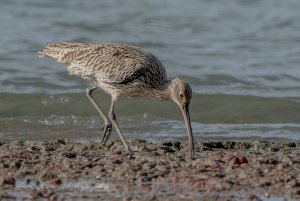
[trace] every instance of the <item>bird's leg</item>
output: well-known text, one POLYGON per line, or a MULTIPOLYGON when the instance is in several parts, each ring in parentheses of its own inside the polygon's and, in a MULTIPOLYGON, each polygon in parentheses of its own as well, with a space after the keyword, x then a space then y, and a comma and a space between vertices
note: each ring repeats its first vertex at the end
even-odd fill
POLYGON ((104 112, 103 112, 95 101, 93 97, 92 96, 92 92, 97 89, 99 88, 95 86, 91 86, 86 89, 86 95, 87 97, 96 109, 100 115, 103 119, 104 120, 104 124, 102 128, 103 132, 103 137, 101 142, 104 144, 106 144, 105 143, 109 137, 111 133, 112 127, 112 125, 109 119, 105 116, 104 112))
POLYGON ((116 101, 116 99, 114 98, 112 98, 110 109, 108 114, 108 118, 109 117, 111 122, 119 136, 119 137, 121 140, 126 150, 126 151, 131 152, 132 152, 130 148, 125 140, 123 135, 116 121, 116 116, 114 112, 114 105, 116 101))
POLYGON ((109 122, 104 122, 104 123, 102 127, 103 135, 101 142, 104 146, 105 145, 111 134, 112 126, 113 125, 109 122))

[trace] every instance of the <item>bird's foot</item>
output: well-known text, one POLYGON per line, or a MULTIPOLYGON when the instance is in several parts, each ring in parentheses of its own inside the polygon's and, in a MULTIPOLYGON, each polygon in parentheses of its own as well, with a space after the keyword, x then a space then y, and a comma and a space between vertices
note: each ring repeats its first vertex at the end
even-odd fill
MULTIPOLYGON (((105 145, 109 138, 111 134, 112 128, 112 123, 111 123, 107 121, 105 122, 104 123, 102 127, 103 135, 103 137, 101 142, 104 146, 105 145)), ((116 117, 115 114, 111 113, 109 113, 108 116, 111 120, 115 120, 116 117)))
POLYGON ((134 157, 134 153, 128 145, 127 147, 125 147, 127 157, 128 155, 129 157, 129 159, 133 159, 134 157))
POLYGON ((112 124, 108 122, 104 122, 103 127, 102 125, 103 137, 101 142, 104 146, 105 144, 109 138, 111 134, 112 128, 112 124))
POLYGON ((112 121, 116 121, 116 115, 113 113, 109 112, 108 115, 108 116, 112 121))
POLYGON ((132 155, 133 152, 129 146, 125 147, 125 149, 127 153, 131 153, 132 155))

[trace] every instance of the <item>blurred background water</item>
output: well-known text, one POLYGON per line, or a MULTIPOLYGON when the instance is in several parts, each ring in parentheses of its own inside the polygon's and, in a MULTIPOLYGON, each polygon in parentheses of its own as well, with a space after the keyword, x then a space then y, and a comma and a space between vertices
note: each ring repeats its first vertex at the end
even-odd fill
MULTIPOLYGON (((76 76, 69 76, 66 67, 50 59, 40 59, 37 54, 45 43, 68 41, 91 42, 102 42, 109 41, 127 43, 143 47, 158 56, 166 67, 170 78, 178 76, 191 83, 194 93, 191 105, 191 116, 196 139, 228 139, 251 140, 261 139, 274 140, 300 140, 300 1, 296 0, 279 1, 275 0, 190 0, 186 1, 174 0, 125 0, 84 1, 80 0, 0 0, 0 139, 39 139, 68 138, 86 141, 99 139, 102 123, 93 107, 85 97, 84 92, 89 83, 76 76)), ((149 140, 186 139, 186 133, 180 112, 176 105, 170 102, 162 102, 140 98, 120 100, 117 105, 116 111, 121 126, 127 139, 138 137, 149 140)), ((97 100, 107 108, 110 100, 106 94, 98 91, 97 100)))

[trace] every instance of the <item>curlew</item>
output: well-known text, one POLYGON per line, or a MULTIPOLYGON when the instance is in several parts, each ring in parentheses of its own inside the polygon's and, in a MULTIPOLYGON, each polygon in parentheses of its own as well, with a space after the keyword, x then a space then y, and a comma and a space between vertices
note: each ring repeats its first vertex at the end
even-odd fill
POLYGON ((102 143, 105 144, 111 133, 113 126, 127 151, 131 151, 116 121, 116 116, 114 111, 114 107, 118 97, 122 96, 131 97, 135 97, 142 96, 162 100, 172 100, 179 106, 183 115, 188 134, 190 150, 190 155, 194 156, 194 144, 189 112, 189 106, 192 96, 192 90, 189 84, 178 78, 172 80, 168 80, 165 68, 158 58, 149 52, 141 48, 130 45, 117 43, 102 43, 92 44, 69 42, 64 43, 50 43, 46 45, 40 55, 54 58, 59 62, 66 64, 70 74, 76 74, 91 82, 94 85, 86 89, 86 95, 105 122, 102 127, 103 133, 102 143), (111 95, 111 105, 107 117, 92 96, 92 92, 99 88, 111 95))

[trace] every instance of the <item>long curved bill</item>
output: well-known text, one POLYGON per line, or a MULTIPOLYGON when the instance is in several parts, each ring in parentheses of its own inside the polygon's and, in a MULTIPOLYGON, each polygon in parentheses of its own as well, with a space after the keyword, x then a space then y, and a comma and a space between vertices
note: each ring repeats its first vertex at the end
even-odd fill
POLYGON ((189 112, 189 104, 185 104, 187 105, 184 105, 180 107, 183 115, 186 127, 187 128, 187 132, 189 140, 190 152, 191 157, 195 156, 194 155, 194 145, 193 134, 191 124, 189 112))

